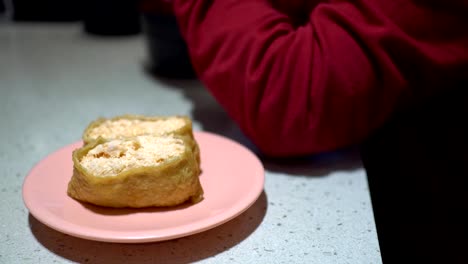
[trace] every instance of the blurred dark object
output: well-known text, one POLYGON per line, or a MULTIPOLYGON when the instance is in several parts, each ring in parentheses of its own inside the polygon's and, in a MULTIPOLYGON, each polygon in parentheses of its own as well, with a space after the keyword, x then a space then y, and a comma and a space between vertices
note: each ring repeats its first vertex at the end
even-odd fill
POLYGON ((186 44, 180 33, 176 19, 173 14, 172 5, 172 1, 168 0, 144 0, 140 2, 140 9, 143 14, 143 29, 146 37, 149 60, 148 65, 148 70, 155 75, 168 78, 185 79, 197 78, 191 64, 186 44))
POLYGON ((149 70, 154 74, 162 77, 173 78, 179 78, 188 79, 196 77, 190 61, 187 47, 185 42, 180 34, 175 17, 168 15, 145 14, 143 17, 143 21, 144 31, 146 36, 149 59, 149 70))
POLYGON ((364 144, 362 151, 362 158, 367 171, 372 201, 382 256, 384 263, 468 263, 468 185, 468 82, 445 86, 445 92, 430 101, 398 115, 364 144))
POLYGON ((69 22, 81 20, 81 1, 77 0, 70 0, 66 1, 56 0, 43 0, 39 1, 29 0, 12 0, 13 18, 14 21, 33 21, 56 22, 69 22))
POLYGON ((172 0, 139 0, 139 8, 142 13, 149 14, 169 15, 173 15, 173 7, 172 0))
POLYGON ((138 1, 134 0, 83 0, 83 19, 85 32, 96 35, 114 36, 133 35, 137 34, 141 32, 141 23, 140 14, 138 8, 138 1))
POLYGON ((4 13, 5 11, 5 6, 3 0, 0 0, 0 14, 4 13))

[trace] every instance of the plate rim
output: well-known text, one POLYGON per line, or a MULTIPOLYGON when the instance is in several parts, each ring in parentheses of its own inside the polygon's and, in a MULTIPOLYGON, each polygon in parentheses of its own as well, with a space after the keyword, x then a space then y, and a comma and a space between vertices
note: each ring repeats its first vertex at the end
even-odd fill
POLYGON ((166 228, 162 230, 170 230, 169 235, 157 235, 146 230, 142 230, 130 232, 137 235, 130 236, 124 232, 118 235, 104 235, 110 233, 114 231, 102 230, 86 227, 85 231, 77 232, 77 230, 82 230, 83 227, 74 223, 66 221, 46 210, 40 211, 34 204, 28 196, 32 195, 28 190, 28 183, 42 164, 56 154, 75 145, 82 144, 81 140, 65 145, 48 154, 34 165, 23 180, 22 193, 23 203, 33 217, 40 222, 50 228, 65 234, 84 239, 103 242, 122 243, 143 243, 164 241, 192 235, 203 232, 221 225, 235 218, 244 212, 253 205, 264 191, 265 177, 265 170, 263 165, 259 158, 249 149, 240 143, 221 135, 210 132, 202 131, 193 131, 195 138, 199 136, 215 137, 235 145, 240 148, 250 156, 258 166, 256 166, 257 182, 242 199, 237 200, 230 208, 214 218, 218 220, 212 221, 213 217, 204 218, 195 222, 177 227, 166 228), (179 232, 173 231, 184 227, 183 232, 179 232), (100 231, 97 235, 92 235, 93 231, 100 231), (79 228, 73 228, 74 225, 79 228))

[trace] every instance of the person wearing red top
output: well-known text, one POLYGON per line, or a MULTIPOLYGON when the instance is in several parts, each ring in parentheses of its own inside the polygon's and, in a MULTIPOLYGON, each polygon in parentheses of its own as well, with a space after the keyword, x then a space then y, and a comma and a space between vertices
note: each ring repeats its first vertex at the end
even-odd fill
POLYGON ((246 134, 266 154, 276 156, 302 155, 332 150, 360 142, 381 125, 396 111, 414 97, 419 98, 430 96, 447 86, 447 80, 456 80, 467 73, 468 49, 468 1, 439 1, 377 0, 333 1, 277 0, 272 3, 265 0, 174 0, 174 9, 182 34, 188 45, 192 63, 201 80, 246 134))
POLYGON ((433 1, 399 0, 308 1, 304 0, 174 0, 173 10, 188 48, 192 64, 198 76, 231 117, 265 155, 282 157, 314 154, 364 142, 363 157, 368 177, 384 263, 433 263, 468 263, 466 248, 468 244, 467 218, 468 158, 466 154, 468 133, 466 122, 468 114, 468 0, 433 1))

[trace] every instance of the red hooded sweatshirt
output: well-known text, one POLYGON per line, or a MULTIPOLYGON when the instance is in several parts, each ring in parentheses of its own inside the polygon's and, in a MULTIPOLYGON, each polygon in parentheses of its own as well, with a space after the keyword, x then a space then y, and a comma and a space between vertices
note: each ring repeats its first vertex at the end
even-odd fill
POLYGON ((409 98, 421 98, 435 95, 443 89, 448 89, 451 83, 468 76, 468 1, 464 0, 408 0, 294 1, 282 0, 271 2, 264 0, 175 0, 174 9, 182 34, 188 45, 193 65, 199 77, 228 113, 264 153, 276 156, 301 155, 327 151, 358 143, 386 121, 398 107, 409 98))

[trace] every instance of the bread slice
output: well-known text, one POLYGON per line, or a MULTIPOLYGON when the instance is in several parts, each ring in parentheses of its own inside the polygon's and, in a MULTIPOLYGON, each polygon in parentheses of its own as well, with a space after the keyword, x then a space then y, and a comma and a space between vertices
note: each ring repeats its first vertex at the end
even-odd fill
POLYGON ((174 134, 184 138, 191 148, 200 167, 200 152, 199 147, 193 136, 192 123, 191 119, 185 116, 154 116, 132 115, 122 115, 110 119, 104 118, 100 118, 90 123, 88 127, 85 130, 82 137, 85 144, 87 144, 101 137, 107 140, 112 139, 116 139, 132 137, 144 135, 157 135, 157 136, 174 134))
POLYGON ((152 135, 145 135, 129 138, 107 140, 100 137, 96 140, 74 151, 72 156, 74 165, 74 172, 67 191, 70 196, 78 200, 102 206, 113 207, 132 207, 137 208, 153 206, 175 206, 189 200, 194 203, 203 199, 203 190, 199 181, 199 168, 192 149, 187 143, 186 138, 175 135, 156 136, 152 135))

